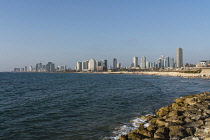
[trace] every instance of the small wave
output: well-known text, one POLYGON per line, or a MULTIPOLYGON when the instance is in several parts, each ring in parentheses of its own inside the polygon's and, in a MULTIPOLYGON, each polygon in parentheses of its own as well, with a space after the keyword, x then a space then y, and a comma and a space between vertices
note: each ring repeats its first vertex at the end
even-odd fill
MULTIPOLYGON (((125 135, 129 133, 129 132, 138 128, 140 124, 144 124, 144 126, 145 128, 149 126, 149 123, 144 120, 140 118, 136 118, 132 120, 131 119, 130 123, 125 124, 122 126, 118 128, 114 131, 113 130, 113 134, 116 135, 111 137, 106 137, 101 140, 108 140, 106 139, 113 140, 119 140, 119 139, 121 135, 125 135)), ((152 114, 147 114, 150 115, 152 114)))

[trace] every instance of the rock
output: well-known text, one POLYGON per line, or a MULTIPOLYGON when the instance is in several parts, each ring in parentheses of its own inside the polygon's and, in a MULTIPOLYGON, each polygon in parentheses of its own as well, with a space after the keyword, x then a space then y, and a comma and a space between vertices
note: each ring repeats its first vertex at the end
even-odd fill
POLYGON ((201 126, 205 125, 204 124, 204 121, 202 120, 198 120, 198 124, 201 126))
POLYGON ((136 133, 141 134, 142 137, 152 137, 153 135, 153 133, 147 130, 147 128, 142 127, 144 126, 139 126, 139 128, 134 132, 138 132, 136 133))
POLYGON ((210 130, 207 126, 207 128, 196 128, 196 131, 194 135, 202 138, 203 139, 207 137, 210 137, 210 130))
POLYGON ((176 110, 174 110, 168 113, 168 117, 174 117, 179 116, 179 112, 176 110))
POLYGON ((168 135, 169 131, 169 129, 165 127, 159 127, 156 131, 155 133, 161 133, 165 135, 168 135))
POLYGON ((147 128, 148 131, 153 131, 151 132, 156 131, 156 126, 154 124, 150 124, 147 128))
POLYGON ((128 134, 128 139, 135 140, 142 140, 143 138, 140 134, 133 132, 132 132, 128 134))
POLYGON ((205 126, 209 126, 210 128, 210 122, 205 122, 205 126))
POLYGON ((182 117, 181 116, 179 117, 170 117, 165 120, 167 122, 171 122, 171 124, 176 125, 182 125, 186 123, 184 122, 182 117))
POLYGON ((183 104, 181 104, 181 105, 176 103, 172 103, 172 108, 175 109, 181 109, 183 104))
POLYGON ((210 122, 210 118, 206 118, 205 120, 206 122, 210 122))
POLYGON ((173 126, 169 126, 169 136, 172 137, 176 136, 183 137, 187 136, 187 133, 184 127, 180 125, 177 125, 173 126))
POLYGON ((195 132, 195 128, 191 127, 192 128, 186 128, 186 131, 189 136, 193 136, 195 132))
POLYGON ((156 122, 158 118, 154 118, 150 120, 151 125, 152 124, 156 124, 156 122))
POLYGON ((162 119, 157 119, 156 121, 156 125, 160 127, 162 126, 166 126, 167 127, 168 126, 168 122, 166 122, 162 119))
POLYGON ((150 125, 146 128, 145 129, 142 123, 141 123, 138 129, 132 131, 127 135, 122 136, 121 135, 120 140, 172 140, 210 140, 210 92, 207 92, 195 95, 191 95, 181 98, 176 99, 174 103, 165 107, 163 107, 156 111, 156 116, 143 116, 140 118, 146 121, 146 122, 150 122, 150 125))
POLYGON ((181 140, 200 140, 199 137, 189 136, 190 137, 186 137, 181 140))
POLYGON ((142 116, 141 119, 148 122, 149 121, 154 118, 154 116, 148 115, 144 116, 142 116))
POLYGON ((163 107, 156 111, 156 115, 159 117, 162 117, 169 113, 169 112, 171 109, 171 107, 169 106, 165 106, 167 107, 163 107))
POLYGON ((128 135, 123 135, 121 136, 120 136, 119 140, 128 140, 128 135))
POLYGON ((165 135, 161 133, 155 133, 154 136, 155 139, 163 139, 163 140, 167 139, 166 135, 165 135))
POLYGON ((187 123, 189 123, 193 121, 190 117, 187 117, 183 120, 187 123))
POLYGON ((186 105, 193 105, 197 103, 196 100, 198 98, 193 97, 195 98, 186 98, 184 102, 186 105))

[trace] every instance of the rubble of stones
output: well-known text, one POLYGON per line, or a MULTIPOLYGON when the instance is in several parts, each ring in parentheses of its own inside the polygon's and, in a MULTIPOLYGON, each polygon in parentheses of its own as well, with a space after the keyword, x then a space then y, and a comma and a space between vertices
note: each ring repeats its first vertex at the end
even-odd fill
POLYGON ((130 132, 130 133, 126 135, 122 135, 119 140, 210 140, 210 92, 204 92, 204 93, 193 95, 189 95, 189 96, 176 99, 174 103, 165 107, 163 107, 156 111, 155 116, 143 116, 142 119, 143 119, 150 123, 150 125, 146 128, 142 125, 144 124, 139 124, 139 128, 130 132))

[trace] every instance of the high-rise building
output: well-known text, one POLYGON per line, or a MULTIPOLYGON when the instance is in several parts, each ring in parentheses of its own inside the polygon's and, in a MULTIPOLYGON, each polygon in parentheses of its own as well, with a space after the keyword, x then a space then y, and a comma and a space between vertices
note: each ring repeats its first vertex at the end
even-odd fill
POLYGON ((117 63, 117 69, 121 69, 121 63, 117 63))
POLYGON ((165 67, 164 62, 164 56, 162 55, 160 56, 161 60, 161 68, 164 68, 165 67))
POLYGON ((157 62, 157 68, 162 68, 162 59, 160 57, 157 62))
POLYGON ((141 69, 146 69, 146 57, 144 55, 141 59, 141 61, 140 65, 141 69))
POLYGON ((88 66, 89 60, 85 60, 87 61, 83 61, 82 64, 82 71, 87 71, 88 70, 88 66))
POLYGON ((146 62, 146 69, 149 69, 150 67, 150 62, 146 62))
POLYGON ((181 48, 177 48, 176 51, 176 67, 181 68, 183 65, 183 49, 181 48))
POLYGON ((101 66, 103 66, 104 70, 107 70, 108 66, 107 65, 107 60, 102 60, 101 62, 101 66))
POLYGON ((117 59, 115 57, 113 60, 113 70, 116 70, 117 68, 117 59))
POLYGON ((166 68, 170 67, 169 59, 168 55, 165 59, 165 62, 164 67, 166 68))
POLYGON ((48 64, 46 64, 46 71, 49 72, 54 72, 55 70, 55 64, 51 62, 48 62, 48 64))
POLYGON ((174 67, 174 59, 175 58, 171 57, 169 59, 169 65, 172 70, 174 67))
POLYGON ((26 65, 24 69, 26 73, 28 70, 27 66, 26 65))
POLYGON ((33 67, 31 65, 28 69, 29 72, 32 72, 33 71, 33 67))
POLYGON ((138 67, 138 57, 133 57, 133 67, 136 68, 138 67))
POLYGON ((90 59, 89 61, 88 70, 92 71, 96 71, 96 61, 94 59, 90 59))
POLYGON ((77 67, 76 65, 77 70, 76 68, 77 71, 82 71, 82 62, 77 62, 77 67))

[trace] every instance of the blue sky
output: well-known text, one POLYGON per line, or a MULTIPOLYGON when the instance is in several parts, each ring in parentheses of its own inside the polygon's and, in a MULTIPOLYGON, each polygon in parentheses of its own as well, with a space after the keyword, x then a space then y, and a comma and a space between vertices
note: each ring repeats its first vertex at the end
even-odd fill
POLYGON ((199 60, 210 59, 209 51, 210 43, 210 27, 209 29, 210 21, 210 1, 206 0, 199 1, 197 0, 0 0, 0 71, 11 71, 15 67, 33 66, 40 61, 45 64, 49 61, 53 62, 57 65, 66 65, 74 69, 77 61, 82 61, 93 58, 97 60, 108 59, 108 65, 112 65, 112 60, 115 56, 123 66, 129 66, 132 62, 132 57, 135 56, 141 57, 146 56, 148 61, 156 62, 160 55, 175 57, 176 48, 181 47, 184 51, 184 63, 188 62, 196 64, 199 60))

